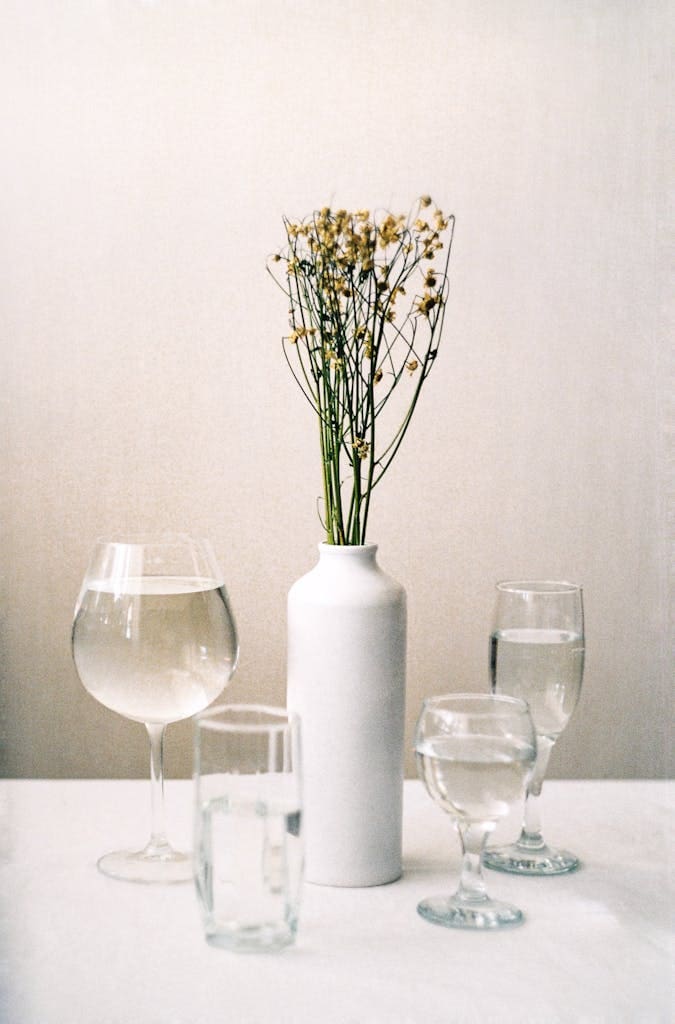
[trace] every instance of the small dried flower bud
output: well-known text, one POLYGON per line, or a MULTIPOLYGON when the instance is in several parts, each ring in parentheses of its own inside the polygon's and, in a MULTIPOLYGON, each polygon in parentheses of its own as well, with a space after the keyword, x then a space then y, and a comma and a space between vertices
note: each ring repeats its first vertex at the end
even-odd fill
POLYGON ((427 317, 438 301, 438 297, 431 294, 425 294, 422 299, 418 302, 417 307, 418 311, 427 317))
POLYGON ((380 244, 384 247, 391 243, 399 241, 403 224, 403 217, 396 218, 392 214, 388 214, 387 216, 379 227, 380 244))
POLYGON ((355 451, 358 457, 363 460, 368 457, 370 446, 363 438, 356 437, 352 443, 352 447, 355 451))

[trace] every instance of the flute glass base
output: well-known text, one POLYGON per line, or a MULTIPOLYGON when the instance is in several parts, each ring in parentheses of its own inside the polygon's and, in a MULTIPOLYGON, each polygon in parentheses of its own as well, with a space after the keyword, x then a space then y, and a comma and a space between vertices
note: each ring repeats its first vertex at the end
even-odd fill
POLYGON ((515 874, 533 876, 547 876, 565 874, 576 871, 580 865, 579 859, 573 854, 564 850, 557 850, 543 844, 535 848, 530 848, 519 843, 506 846, 486 849, 483 858, 483 865, 490 869, 515 874))
POLYGON ((192 881, 192 859, 190 855, 176 851, 169 847, 159 852, 147 849, 139 851, 116 851, 101 857, 97 863, 98 870, 108 877, 131 882, 169 884, 192 881))
POLYGON ((454 896, 437 896, 424 899, 418 904, 417 911, 426 921, 450 928, 485 930, 517 926, 523 922, 525 916, 516 906, 486 898, 480 900, 464 900, 454 896))

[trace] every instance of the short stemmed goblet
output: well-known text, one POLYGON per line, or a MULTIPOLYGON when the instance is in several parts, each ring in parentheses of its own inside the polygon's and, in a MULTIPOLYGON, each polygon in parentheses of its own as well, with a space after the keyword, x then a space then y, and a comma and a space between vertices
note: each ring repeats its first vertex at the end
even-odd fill
POLYGON ((577 870, 580 861, 574 854, 549 847, 542 837, 539 804, 542 787, 553 746, 570 719, 579 699, 584 667, 584 629, 582 591, 579 585, 567 582, 543 581, 498 582, 494 626, 490 643, 490 668, 493 693, 511 695, 528 701, 536 731, 538 751, 536 766, 528 788, 523 826, 519 839, 513 844, 486 850, 484 862, 489 868, 525 875, 555 875, 577 870))
POLYGON ((178 882, 192 879, 191 855, 174 850, 166 836, 163 785, 163 747, 166 724, 190 717, 208 706, 225 688, 235 668, 238 656, 237 632, 223 580, 209 544, 180 533, 97 541, 77 600, 72 635, 72 649, 77 672, 84 686, 101 704, 125 717, 144 724, 150 739, 152 822, 150 840, 142 850, 110 852, 97 862, 102 873, 116 878, 141 882, 178 882))
POLYGON ((416 727, 415 749, 418 771, 431 798, 453 818, 460 835, 463 857, 459 887, 454 895, 440 895, 424 899, 417 908, 420 915, 429 921, 448 927, 471 929, 493 929, 520 924, 524 915, 516 906, 491 899, 487 894, 482 871, 482 855, 487 837, 517 802, 523 800, 527 783, 536 757, 536 735, 526 702, 512 698, 480 694, 454 694, 425 699, 416 727))

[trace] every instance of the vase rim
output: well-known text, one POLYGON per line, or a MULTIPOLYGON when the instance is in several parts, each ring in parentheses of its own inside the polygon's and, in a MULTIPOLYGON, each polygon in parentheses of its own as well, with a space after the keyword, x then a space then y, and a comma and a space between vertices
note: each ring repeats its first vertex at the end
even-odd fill
POLYGON ((361 545, 343 544, 332 544, 324 541, 319 543, 318 547, 320 552, 338 552, 354 554, 367 553, 375 553, 379 546, 373 542, 367 542, 361 545))

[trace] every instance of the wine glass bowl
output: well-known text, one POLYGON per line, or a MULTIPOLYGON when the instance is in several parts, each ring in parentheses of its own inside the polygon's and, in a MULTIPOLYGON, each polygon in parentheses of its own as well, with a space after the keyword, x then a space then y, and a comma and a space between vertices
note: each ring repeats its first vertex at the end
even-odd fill
POLYGON ((190 717, 207 706, 223 691, 236 667, 238 648, 236 628, 223 580, 209 543, 181 534, 103 539, 95 545, 76 605, 72 634, 72 648, 75 665, 83 686, 99 703, 123 716, 144 724, 150 737, 153 822, 150 841, 142 851, 121 851, 106 855, 97 863, 102 873, 132 881, 182 881, 191 879, 190 857, 170 847, 164 827, 163 786, 163 743, 166 724, 190 717))
POLYGON ((420 915, 431 922, 452 928, 491 929, 516 925, 522 922, 523 914, 517 907, 491 899, 485 889, 481 861, 485 841, 501 819, 507 816, 514 804, 522 800, 536 756, 536 735, 526 702, 514 698, 481 694, 452 694, 425 699, 416 727, 415 750, 419 775, 433 801, 453 819, 459 833, 463 852, 462 871, 459 886, 454 895, 440 895, 424 899, 417 908, 420 915))
POLYGON ((542 838, 539 816, 539 799, 551 752, 555 743, 569 721, 578 703, 582 683, 585 653, 582 591, 580 586, 574 583, 553 581, 505 581, 497 584, 494 627, 490 639, 490 674, 493 693, 517 697, 528 701, 537 736, 537 761, 528 789, 523 827, 519 839, 514 844, 486 850, 484 861, 489 868, 525 875, 553 875, 577 870, 579 859, 568 851, 552 849, 542 838))

